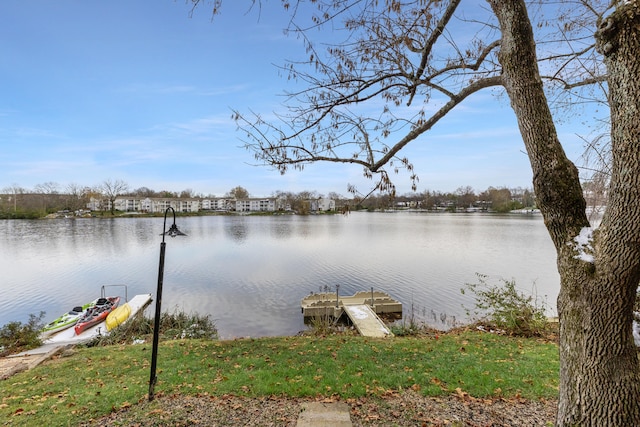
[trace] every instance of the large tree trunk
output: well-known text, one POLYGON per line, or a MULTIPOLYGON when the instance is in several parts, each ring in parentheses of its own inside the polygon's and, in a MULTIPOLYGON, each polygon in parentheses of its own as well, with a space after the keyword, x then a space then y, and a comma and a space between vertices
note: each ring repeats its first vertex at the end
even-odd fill
POLYGON ((560 380, 557 426, 640 426, 640 370, 631 332, 633 303, 640 275, 640 87, 640 69, 638 60, 640 33, 637 0, 628 2, 611 16, 600 32, 602 49, 607 55, 612 125, 613 173, 607 212, 589 247, 579 246, 575 239, 582 232, 590 231, 577 169, 567 158, 559 142, 538 71, 532 30, 524 2, 520 0, 488 0, 498 18, 503 33, 499 60, 503 68, 503 79, 532 165, 535 193, 548 230, 556 248, 561 287, 558 302, 560 321, 560 380))

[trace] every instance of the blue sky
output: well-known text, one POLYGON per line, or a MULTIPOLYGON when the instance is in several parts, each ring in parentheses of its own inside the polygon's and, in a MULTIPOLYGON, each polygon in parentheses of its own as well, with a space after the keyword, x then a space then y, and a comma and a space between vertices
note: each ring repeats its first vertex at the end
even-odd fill
MULTIPOLYGON (((190 17, 190 6, 181 0, 113 0, 107 1, 25 0, 0 2, 0 189, 16 184, 29 190, 44 182, 56 182, 62 191, 70 183, 93 187, 108 179, 126 181, 131 189, 142 187, 179 192, 187 188, 202 194, 220 196, 240 184, 254 197, 268 196, 274 192, 313 190, 348 195, 347 184, 355 184, 364 190, 368 186, 360 167, 319 164, 283 176, 268 167, 254 166, 252 154, 242 148, 241 135, 231 117, 232 109, 268 114, 281 110, 282 94, 291 84, 276 69, 287 59, 304 58, 306 54, 300 41, 282 34, 288 20, 276 1, 258 12, 245 13, 250 1, 224 1, 223 13, 212 21, 209 9, 200 8, 190 17)), ((490 186, 531 187, 531 171, 515 121, 507 100, 487 90, 468 99, 456 112, 405 149, 419 177, 418 190, 452 191, 461 186, 470 186, 479 192, 490 186)), ((559 130, 569 157, 577 162, 583 146, 569 123, 559 130)), ((410 181, 402 174, 395 179, 399 194, 410 191, 410 181)))

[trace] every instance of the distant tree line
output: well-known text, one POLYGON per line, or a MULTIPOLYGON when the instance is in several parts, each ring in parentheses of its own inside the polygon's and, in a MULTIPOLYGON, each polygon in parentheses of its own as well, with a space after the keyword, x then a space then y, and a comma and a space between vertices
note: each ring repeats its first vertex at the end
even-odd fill
MULTIPOLYGON (((101 198, 109 200, 112 207, 115 199, 122 196, 158 198, 209 198, 226 197, 236 199, 250 198, 250 194, 243 186, 237 186, 220 196, 199 194, 190 189, 177 192, 164 190, 158 191, 143 187, 131 190, 126 182, 119 180, 107 180, 93 187, 70 184, 63 188, 55 182, 48 182, 37 185, 30 190, 15 184, 5 187, 0 195, 0 219, 23 218, 40 218, 52 213, 63 211, 75 212, 86 208, 91 198, 101 198)), ((477 193, 469 185, 448 193, 429 190, 399 195, 381 194, 371 195, 363 199, 347 198, 335 192, 324 194, 314 191, 289 192, 276 191, 270 196, 283 200, 292 210, 302 213, 309 209, 309 201, 324 198, 335 200, 338 207, 348 206, 354 209, 388 209, 400 206, 409 206, 429 210, 455 210, 473 207, 500 212, 535 206, 533 190, 518 188, 513 189, 489 187, 487 190, 477 193)))

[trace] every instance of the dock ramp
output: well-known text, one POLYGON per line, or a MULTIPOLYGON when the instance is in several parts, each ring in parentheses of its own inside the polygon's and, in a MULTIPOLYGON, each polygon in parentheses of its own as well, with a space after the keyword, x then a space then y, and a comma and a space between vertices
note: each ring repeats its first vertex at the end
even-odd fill
POLYGON ((371 337, 382 337, 393 336, 392 333, 384 323, 376 314, 369 305, 364 304, 352 305, 345 305, 343 307, 344 311, 351 320, 353 324, 362 336, 371 337))

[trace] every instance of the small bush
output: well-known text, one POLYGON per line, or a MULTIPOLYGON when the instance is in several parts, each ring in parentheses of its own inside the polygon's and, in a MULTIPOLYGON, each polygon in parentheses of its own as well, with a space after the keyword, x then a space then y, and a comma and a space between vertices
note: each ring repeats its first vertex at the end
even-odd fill
POLYGON ((126 322, 113 329, 106 335, 99 335, 86 344, 87 347, 112 345, 117 344, 130 344, 134 341, 140 339, 144 340, 146 337, 151 335, 153 330, 153 320, 143 316, 141 311, 135 317, 131 318, 126 322))
POLYGON ((213 340, 218 338, 218 333, 214 322, 209 315, 189 314, 177 310, 173 313, 163 313, 160 318, 160 334, 168 339, 209 339, 213 340))
MULTIPOLYGON (((209 315, 187 314, 176 310, 172 313, 165 312, 160 315, 160 339, 165 340, 195 338, 193 339, 209 339, 214 340, 218 338, 218 332, 214 321, 211 320, 209 315)), ((154 323, 154 319, 143 316, 141 312, 140 314, 114 329, 106 335, 102 335, 89 342, 86 346, 103 346, 117 344, 129 344, 137 340, 149 340, 153 333, 154 323)))
POLYGON ((390 331, 396 336, 415 336, 423 334, 425 328, 420 327, 416 324, 406 321, 404 318, 400 323, 396 323, 390 326, 390 331))
POLYGON ((38 347, 42 345, 40 334, 43 327, 42 319, 44 318, 46 312, 40 312, 39 316, 32 314, 29 315, 29 321, 25 324, 15 321, 4 325, 0 330, 0 356, 16 353, 38 347))
POLYGON ((501 279, 501 285, 491 285, 487 283, 487 276, 477 274, 479 283, 466 285, 460 292, 464 294, 468 291, 476 296, 475 310, 470 310, 465 307, 468 316, 477 321, 488 323, 490 327, 503 330, 508 334, 527 337, 544 335, 548 331, 549 325, 545 312, 546 306, 531 295, 527 295, 517 290, 515 280, 509 280, 501 279))
POLYGON ((307 325, 310 334, 316 336, 326 336, 335 333, 337 321, 333 317, 328 314, 313 316, 309 321, 307 325))
POLYGON ((411 304, 410 310, 408 315, 403 317, 402 320, 391 325, 390 328, 391 332, 396 336, 414 336, 422 334, 425 330, 425 326, 420 324, 416 318, 415 313, 415 308, 413 302, 411 304))

